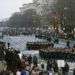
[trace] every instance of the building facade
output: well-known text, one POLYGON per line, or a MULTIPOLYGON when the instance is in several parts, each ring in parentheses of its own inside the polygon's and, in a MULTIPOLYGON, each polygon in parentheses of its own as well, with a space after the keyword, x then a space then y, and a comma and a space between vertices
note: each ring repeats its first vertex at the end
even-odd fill
POLYGON ((21 13, 23 13, 28 10, 31 9, 36 10, 36 5, 34 3, 31 3, 27 4, 23 4, 22 8, 21 6, 20 9, 21 13))
POLYGON ((34 2, 37 6, 37 11, 36 9, 37 14, 44 15, 49 13, 49 11, 50 13, 53 6, 56 2, 56 0, 33 0, 33 4, 34 2))
POLYGON ((51 11, 51 6, 52 8, 53 2, 54 4, 56 0, 33 0, 33 3, 25 4, 21 7, 20 8, 21 13, 23 13, 27 10, 30 9, 34 9, 38 15, 44 15, 51 11))

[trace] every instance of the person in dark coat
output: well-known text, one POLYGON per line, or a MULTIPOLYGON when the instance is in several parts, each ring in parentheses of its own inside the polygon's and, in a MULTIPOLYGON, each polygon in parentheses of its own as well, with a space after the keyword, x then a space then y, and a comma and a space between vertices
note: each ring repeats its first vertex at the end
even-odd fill
POLYGON ((69 70, 69 66, 66 62, 64 68, 64 72, 65 74, 63 75, 68 75, 69 70))
POLYGON ((53 69, 56 74, 58 71, 58 65, 56 61, 54 59, 53 65, 53 69))
POLYGON ((43 74, 42 70, 40 73, 39 71, 39 75, 43 75, 43 74))
POLYGON ((52 65, 51 61, 48 60, 47 63, 47 71, 51 71, 52 67, 52 65))
POLYGON ((38 60, 36 56, 33 56, 33 64, 37 66, 38 62, 38 60))
POLYGON ((68 48, 70 48, 70 41, 68 40, 66 45, 67 45, 68 48))
POLYGON ((28 60, 29 66, 32 62, 32 58, 31 54, 28 58, 28 60))

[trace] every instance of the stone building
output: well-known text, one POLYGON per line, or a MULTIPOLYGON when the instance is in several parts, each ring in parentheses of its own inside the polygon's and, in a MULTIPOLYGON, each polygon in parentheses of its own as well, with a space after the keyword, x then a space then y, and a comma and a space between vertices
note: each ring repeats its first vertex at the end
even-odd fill
POLYGON ((52 8, 52 5, 57 1, 55 0, 33 0, 33 3, 25 4, 24 3, 22 7, 20 7, 21 14, 22 13, 29 9, 34 9, 35 10, 37 14, 42 15, 48 14, 48 12, 50 12, 52 8))

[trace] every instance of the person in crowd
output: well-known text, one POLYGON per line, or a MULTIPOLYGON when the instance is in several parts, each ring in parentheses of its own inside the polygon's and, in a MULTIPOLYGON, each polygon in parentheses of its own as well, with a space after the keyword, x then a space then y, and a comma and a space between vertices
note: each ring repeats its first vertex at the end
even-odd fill
POLYGON ((56 61, 54 59, 52 66, 53 64, 53 69, 55 74, 58 74, 58 65, 56 61))
POLYGON ((19 69, 16 70, 16 75, 21 75, 21 70, 19 69))
POLYGON ((53 73, 49 71, 48 74, 49 75, 53 75, 53 73))
POLYGON ((32 57, 33 56, 29 55, 28 60, 29 65, 31 65, 32 61, 32 57))
POLYGON ((37 71, 35 68, 33 70, 32 68, 31 75, 37 75, 37 71))
POLYGON ((41 65, 39 67, 40 70, 39 75, 46 75, 46 71, 47 73, 46 68, 45 66, 47 66, 43 63, 41 63, 41 65))
POLYGON ((37 66, 38 62, 38 60, 36 56, 33 56, 33 64, 37 66))
POLYGON ((32 69, 30 65, 27 65, 26 68, 26 75, 30 75, 31 73, 31 71, 32 69))
POLYGON ((22 55, 22 59, 26 60, 26 57, 28 56, 22 55))
POLYGON ((64 68, 64 72, 65 70, 64 75, 68 75, 69 69, 69 65, 67 63, 66 61, 64 68))
POLYGON ((52 67, 52 62, 48 60, 47 63, 47 71, 51 71, 52 67))
POLYGON ((36 70, 32 70, 31 75, 36 75, 36 70))
POLYGON ((48 75, 52 75, 53 74, 53 70, 51 69, 53 69, 52 64, 52 60, 48 60, 47 63, 47 71, 48 75))
POLYGON ((41 67, 43 71, 44 68, 44 64, 42 62, 41 67))
POLYGON ((54 59, 52 64, 53 70, 55 75, 58 75, 58 65, 56 61, 54 59))
POLYGON ((43 74, 42 70, 40 73, 39 71, 39 75, 43 75, 43 74))
POLYGON ((30 71, 28 70, 26 70, 26 75, 30 75, 30 71))
POLYGON ((26 69, 24 68, 22 68, 21 73, 21 75, 26 75, 26 69))
POLYGON ((70 47, 70 41, 68 40, 66 44, 69 49, 70 47))

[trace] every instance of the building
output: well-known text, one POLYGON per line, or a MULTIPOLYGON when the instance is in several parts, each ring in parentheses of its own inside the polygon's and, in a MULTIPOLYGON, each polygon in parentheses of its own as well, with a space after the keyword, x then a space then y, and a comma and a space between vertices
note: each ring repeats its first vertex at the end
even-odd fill
POLYGON ((35 10, 37 14, 42 15, 48 14, 49 11, 50 13, 52 5, 57 1, 55 0, 33 0, 33 3, 25 4, 21 7, 20 8, 21 13, 23 13, 27 10, 30 9, 34 9, 35 10))
POLYGON ((26 11, 30 9, 32 9, 36 11, 36 5, 34 3, 30 3, 28 4, 23 4, 22 8, 21 6, 20 9, 20 10, 22 14, 26 11))
POLYGON ((36 10, 38 14, 42 15, 49 14, 47 13, 51 12, 51 10, 53 6, 56 2, 56 0, 33 0, 33 4, 34 2, 37 6, 37 10, 36 10))

